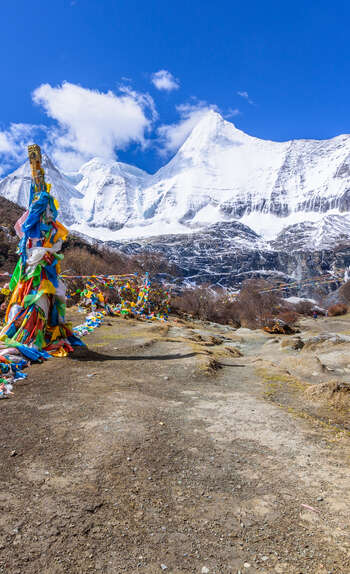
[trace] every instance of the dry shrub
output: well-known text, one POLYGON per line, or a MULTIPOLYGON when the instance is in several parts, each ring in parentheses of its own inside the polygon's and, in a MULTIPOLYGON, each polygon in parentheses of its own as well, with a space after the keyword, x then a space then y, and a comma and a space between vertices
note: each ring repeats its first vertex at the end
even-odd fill
POLYGON ((129 271, 128 258, 123 259, 118 255, 114 257, 110 257, 109 254, 102 252, 100 253, 92 252, 86 247, 74 247, 65 251, 64 254, 63 268, 68 275, 100 275, 128 273, 129 271))
POLYGON ((311 385, 305 392, 306 397, 310 400, 323 401, 330 402, 334 406, 340 408, 348 407, 350 402, 350 383, 338 381, 336 379, 331 381, 319 384, 311 385))
POLYGON ((287 310, 279 312, 276 318, 281 320, 287 324, 290 325, 295 325, 298 319, 298 313, 292 310, 287 310))
MULTIPOLYGON (((203 286, 186 290, 173 298, 172 303, 172 310, 181 315, 187 315, 204 320, 225 324, 230 324, 252 328, 258 328, 262 327, 283 311, 281 295, 276 292, 271 292, 272 285, 265 280, 257 279, 252 279, 244 282, 238 297, 234 300, 223 290, 215 291, 207 286, 203 286)), ((296 314, 290 312, 289 319, 296 321, 296 314)))
POLYGON ((12 234, 15 235, 13 227, 17 220, 20 218, 24 211, 25 210, 13 202, 3 197, 2 196, 0 206, 0 225, 6 225, 9 229, 12 234))
POLYGON ((310 301, 308 301, 304 300, 306 301, 301 301, 296 304, 295 306, 295 310, 298 314, 303 315, 312 316, 314 307, 314 304, 310 301))
POLYGON ((338 303, 339 304, 332 305, 328 310, 328 315, 331 316, 337 316, 346 314, 348 311, 348 307, 346 304, 338 303))
POLYGON ((216 291, 206 285, 191 289, 186 289, 172 298, 171 305, 172 311, 180 315, 188 315, 192 317, 224 324, 231 324, 239 326, 239 321, 236 302, 231 300, 227 293, 223 290, 216 291))
POLYGON ((18 258, 16 251, 17 247, 17 239, 13 237, 8 229, 6 228, 1 229, 1 223, 0 226, 0 272, 4 272, 6 271, 11 272, 15 266, 18 258))
POLYGON ((348 281, 345 283, 339 288, 338 293, 340 298, 350 303, 350 281, 348 281))
POLYGON ((14 225, 18 218, 23 214, 24 210, 14 203, 2 197, 0 204, 0 272, 8 271, 11 272, 16 264, 18 256, 17 256, 16 251, 18 240, 14 230, 14 225))
POLYGON ((121 302, 121 298, 118 290, 109 288, 104 288, 106 289, 101 289, 102 292, 104 297, 105 302, 110 305, 116 305, 120 303, 121 302))
POLYGON ((208 319, 211 309, 208 308, 212 306, 211 299, 212 295, 206 287, 202 286, 197 288, 183 290, 182 292, 174 296, 172 302, 172 310, 180 315, 189 315, 193 317, 203 319, 203 320, 208 319))
POLYGON ((98 275, 140 273, 148 272, 152 275, 170 273, 175 274, 175 269, 166 260, 162 254, 145 252, 130 256, 123 253, 105 248, 96 248, 73 238, 73 240, 67 242, 63 249, 64 253, 63 269, 70 275, 98 275))
POLYGON ((143 252, 137 254, 130 257, 130 265, 140 270, 149 272, 152 276, 159 274, 165 274, 179 277, 181 274, 179 269, 175 265, 168 262, 164 255, 158 252, 143 251, 143 252))
POLYGON ((242 326, 254 329, 263 327, 265 325, 281 312, 282 298, 279 292, 269 291, 273 286, 268 282, 262 279, 251 279, 244 282, 237 301, 240 322, 242 326))

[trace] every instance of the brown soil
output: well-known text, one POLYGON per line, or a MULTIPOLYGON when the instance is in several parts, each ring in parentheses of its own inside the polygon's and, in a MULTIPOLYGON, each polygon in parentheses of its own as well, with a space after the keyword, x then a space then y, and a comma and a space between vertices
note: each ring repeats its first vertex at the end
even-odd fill
POLYGON ((18 383, 13 398, 0 402, 2 433, 0 465, 0 573, 12 574, 157 573, 225 573, 350 574, 349 504, 350 500, 349 437, 339 423, 327 422, 315 411, 309 414, 303 383, 281 365, 282 358, 288 357, 291 365, 298 351, 293 346, 281 347, 281 339, 264 333, 206 325, 171 322, 167 325, 114 319, 84 339, 90 349, 77 351, 67 359, 53 359, 30 368, 28 382, 18 383))

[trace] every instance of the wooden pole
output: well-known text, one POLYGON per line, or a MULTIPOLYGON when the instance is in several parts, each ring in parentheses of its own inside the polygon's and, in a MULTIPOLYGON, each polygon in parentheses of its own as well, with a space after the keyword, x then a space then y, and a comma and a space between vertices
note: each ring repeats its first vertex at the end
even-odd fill
POLYGON ((29 160, 31 168, 32 178, 36 185, 37 191, 45 190, 46 186, 45 181, 44 171, 41 165, 42 159, 40 146, 36 144, 28 146, 28 152, 29 160))

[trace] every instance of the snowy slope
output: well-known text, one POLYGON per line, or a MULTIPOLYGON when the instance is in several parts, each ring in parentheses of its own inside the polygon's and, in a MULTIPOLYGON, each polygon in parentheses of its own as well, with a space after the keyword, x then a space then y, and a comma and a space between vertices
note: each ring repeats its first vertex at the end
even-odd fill
MULTIPOLYGON (((43 157, 43 166, 45 170, 46 177, 46 181, 52 184, 52 191, 60 205, 60 220, 69 225, 73 224, 78 218, 73 205, 74 200, 82 200, 83 196, 75 187, 66 176, 59 171, 45 154, 43 157)), ((26 162, 14 172, 3 179, 0 183, 0 195, 16 203, 25 209, 28 205, 31 181, 31 175, 29 162, 26 162)))
POLYGON ((95 158, 82 166, 79 172, 79 180, 75 187, 83 197, 83 202, 79 196, 74 202, 74 207, 77 214, 76 223, 84 222, 89 228, 104 227, 110 230, 119 230, 136 214, 142 215, 142 191, 150 178, 147 173, 135 167, 119 162, 99 158, 95 158))
POLYGON ((285 227, 277 236, 276 239, 270 242, 273 249, 287 251, 291 249, 298 250, 316 250, 331 249, 338 245, 345 243, 350 244, 350 214, 338 215, 340 214, 329 214, 316 221, 306 221, 285 227))

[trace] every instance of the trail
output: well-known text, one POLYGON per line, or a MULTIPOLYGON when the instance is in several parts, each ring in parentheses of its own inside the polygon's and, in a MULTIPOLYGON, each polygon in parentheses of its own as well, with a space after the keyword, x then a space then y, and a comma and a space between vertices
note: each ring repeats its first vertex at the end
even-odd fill
MULTIPOLYGON (((349 436, 331 425, 325 426, 314 411, 306 418, 303 395, 295 391, 272 396, 259 364, 269 355, 270 361, 281 362, 282 355, 293 359, 293 352, 279 350, 268 334, 200 324, 154 323, 113 319, 85 339, 90 350, 77 350, 73 355, 30 367, 28 382, 17 384, 14 398, 0 403, 3 436, 0 464, 0 571, 7 574, 110 573, 240 573, 345 574, 350 572, 349 537, 349 436), (234 356, 239 347, 244 356, 234 356)), ((335 324, 339 331, 350 330, 350 318, 335 324)), ((305 331, 315 326, 305 322, 305 331)))

